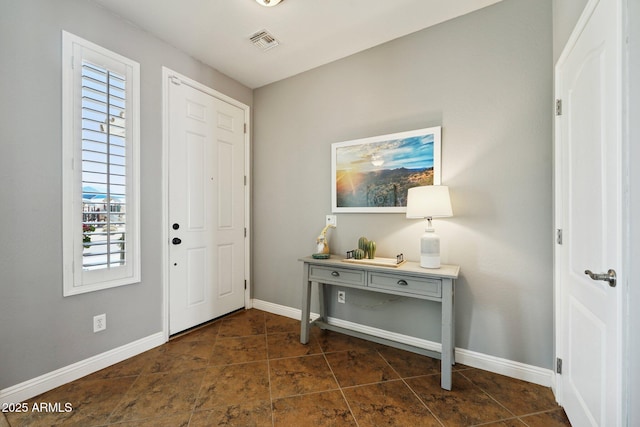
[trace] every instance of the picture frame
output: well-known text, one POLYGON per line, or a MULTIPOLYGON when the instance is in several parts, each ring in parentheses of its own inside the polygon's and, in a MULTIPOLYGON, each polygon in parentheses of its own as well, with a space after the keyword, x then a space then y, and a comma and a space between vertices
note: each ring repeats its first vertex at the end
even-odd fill
POLYGON ((440 185, 441 173, 441 126, 414 130, 347 141, 331 143, 331 167, 332 213, 406 213, 407 190, 412 187, 427 185, 440 185))

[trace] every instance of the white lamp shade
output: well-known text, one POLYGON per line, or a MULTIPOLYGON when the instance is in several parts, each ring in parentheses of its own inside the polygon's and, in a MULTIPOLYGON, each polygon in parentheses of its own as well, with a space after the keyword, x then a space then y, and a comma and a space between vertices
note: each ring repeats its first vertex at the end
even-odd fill
POLYGON ((449 188, 445 186, 430 185, 430 186, 413 187, 408 190, 406 217, 411 218, 451 217, 453 215, 449 193, 449 188))
POLYGON ((270 7, 274 6, 280 3, 283 0, 256 0, 257 2, 258 3, 263 6, 270 7))

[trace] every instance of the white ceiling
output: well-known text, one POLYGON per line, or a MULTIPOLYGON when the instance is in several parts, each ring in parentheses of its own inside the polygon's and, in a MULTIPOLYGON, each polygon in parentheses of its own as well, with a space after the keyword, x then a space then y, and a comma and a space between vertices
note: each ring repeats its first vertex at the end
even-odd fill
POLYGON ((499 0, 286 0, 274 7, 262 7, 253 0, 92 0, 100 5, 210 66, 251 88, 256 88, 291 76, 383 43, 498 2, 499 0), (248 40, 251 35, 265 29, 277 39, 281 45, 267 51, 262 51, 248 40))

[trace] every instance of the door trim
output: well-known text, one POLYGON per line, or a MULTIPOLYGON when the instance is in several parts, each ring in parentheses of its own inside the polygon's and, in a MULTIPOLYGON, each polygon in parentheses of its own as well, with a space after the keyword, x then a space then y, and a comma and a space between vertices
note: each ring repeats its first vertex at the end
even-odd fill
POLYGON ((250 107, 243 103, 163 66, 162 71, 162 198, 162 230, 161 234, 162 248, 162 282, 163 292, 162 315, 162 332, 165 342, 169 340, 169 269, 170 265, 169 252, 169 229, 170 225, 169 216, 169 178, 168 174, 169 166, 169 126, 168 91, 171 77, 179 79, 180 83, 187 85, 243 110, 246 129, 244 136, 245 152, 244 166, 245 170, 245 216, 244 220, 246 231, 244 253, 245 258, 244 273, 246 284, 244 295, 244 308, 251 308, 250 249, 251 225, 250 221, 251 179, 250 120, 250 107))
MULTIPOLYGON (((618 68, 620 83, 617 89, 620 104, 616 106, 618 113, 620 155, 618 162, 621 177, 619 190, 620 210, 620 224, 619 228, 621 257, 620 263, 622 276, 618 283, 619 297, 622 301, 618 315, 620 348, 618 354, 620 385, 620 402, 616 416, 625 426, 628 421, 630 406, 629 363, 631 352, 629 345, 629 337, 631 326, 630 307, 625 303, 630 297, 628 272, 631 264, 631 240, 629 231, 631 222, 630 213, 630 192, 631 188, 629 180, 630 162, 630 141, 628 107, 629 100, 625 97, 629 92, 628 60, 629 56, 628 47, 625 41, 629 32, 626 16, 627 10, 624 0, 614 0, 618 11, 616 15, 619 30, 617 43, 619 51, 619 61, 618 68)), ((562 341, 562 290, 557 255, 556 229, 563 227, 559 216, 563 203, 558 186, 558 178, 561 172, 560 132, 556 124, 554 131, 554 226, 553 234, 554 264, 554 358, 551 365, 556 366, 557 357, 562 357, 563 345, 562 341)), ((554 67, 554 99, 561 99, 562 89, 559 76, 559 69, 577 43, 578 39, 601 0, 588 0, 586 5, 554 67)), ((562 406, 562 381, 557 377, 561 374, 554 373, 552 389, 558 403, 562 406)))

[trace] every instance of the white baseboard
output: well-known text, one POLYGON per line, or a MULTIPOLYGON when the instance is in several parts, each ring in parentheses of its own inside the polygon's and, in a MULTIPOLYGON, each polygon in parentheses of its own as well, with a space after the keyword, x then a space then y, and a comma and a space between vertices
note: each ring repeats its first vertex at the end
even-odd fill
MULTIPOLYGON (((455 362, 472 367, 530 382, 547 387, 553 387, 555 378, 552 370, 538 367, 460 348, 455 348, 455 362)), ((441 352, 441 343, 434 342, 351 322, 340 319, 330 317, 327 323, 363 333, 380 337, 437 352, 441 352)), ((301 310, 253 299, 253 307, 260 310, 299 320, 301 316, 301 310)), ((312 313, 310 318, 315 319, 320 315, 312 313)))
MULTIPOLYGON (((298 320, 300 320, 301 316, 301 310, 268 302, 256 299, 252 299, 253 308, 267 312, 298 320)), ((320 315, 312 313, 311 317, 314 321, 320 315)))
POLYGON ((165 343, 164 334, 160 332, 78 362, 10 387, 0 390, 0 404, 11 403, 18 403, 43 393, 57 387, 95 372, 149 350, 165 343))
POLYGON ((554 374, 552 370, 538 367, 514 361, 459 348, 456 348, 456 362, 472 367, 485 370, 517 379, 533 383, 547 387, 552 387, 554 379, 554 374))

